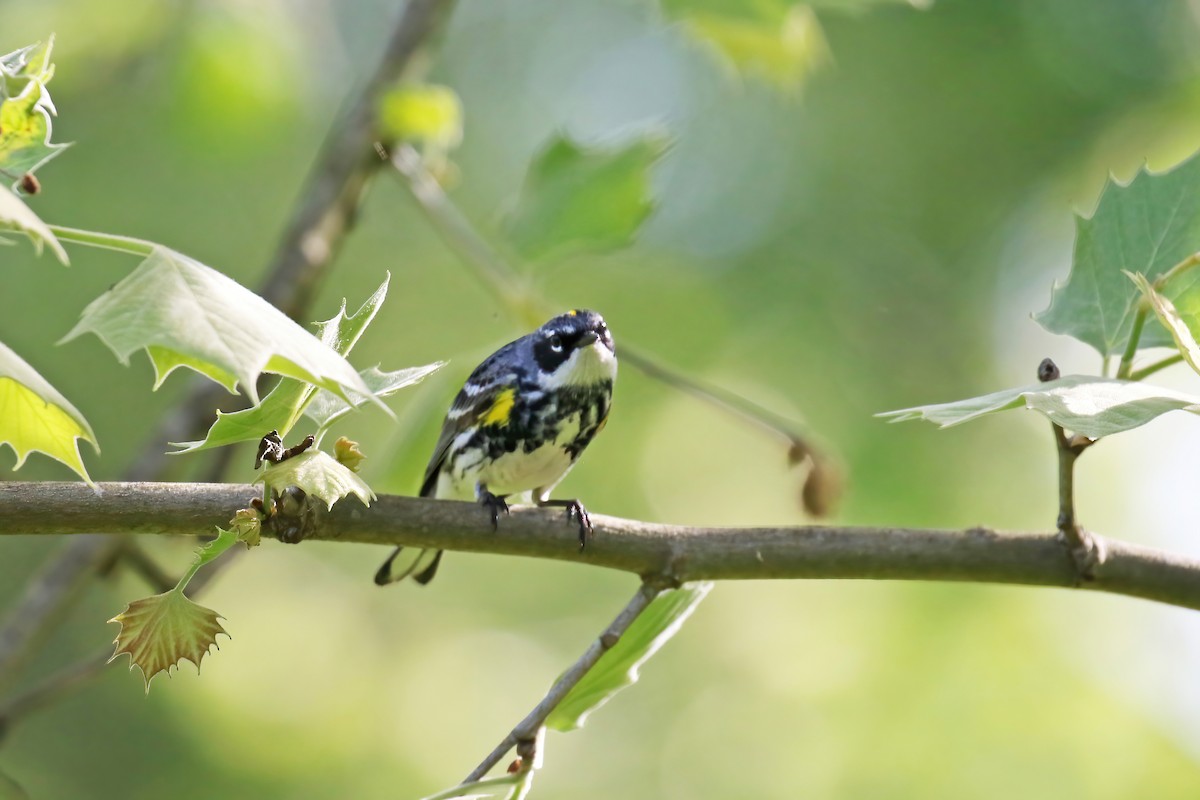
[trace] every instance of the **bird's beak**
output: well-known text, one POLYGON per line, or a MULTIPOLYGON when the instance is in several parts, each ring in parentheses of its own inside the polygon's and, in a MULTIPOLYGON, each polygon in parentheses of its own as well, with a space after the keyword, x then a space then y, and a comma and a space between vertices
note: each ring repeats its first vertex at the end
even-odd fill
POLYGON ((588 331, 580 335, 577 346, 581 348, 590 346, 600 339, 599 338, 598 334, 593 331, 588 331))

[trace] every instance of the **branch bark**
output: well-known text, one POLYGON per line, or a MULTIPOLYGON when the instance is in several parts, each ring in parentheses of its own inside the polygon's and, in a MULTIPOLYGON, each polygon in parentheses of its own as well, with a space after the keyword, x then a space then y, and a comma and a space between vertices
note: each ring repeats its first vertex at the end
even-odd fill
MULTIPOLYGON (((556 510, 517 506, 494 533, 488 518, 472 503, 384 495, 368 510, 353 500, 340 501, 330 514, 320 514, 308 539, 427 548, 556 559, 673 580, 836 579, 932 580, 1062 587, 1122 594, 1200 610, 1200 561, 1128 542, 1105 540, 1107 556, 1091 580, 1081 584, 1070 551, 1056 532, 1000 533, 979 527, 962 531, 820 525, 743 528, 685 527, 592 515, 595 535, 584 552, 577 549, 577 530, 556 510)), ((114 531, 138 534, 196 534, 209 532, 257 494, 258 488, 244 484, 104 483, 99 497, 82 483, 0 483, 0 535, 43 535, 114 531)))

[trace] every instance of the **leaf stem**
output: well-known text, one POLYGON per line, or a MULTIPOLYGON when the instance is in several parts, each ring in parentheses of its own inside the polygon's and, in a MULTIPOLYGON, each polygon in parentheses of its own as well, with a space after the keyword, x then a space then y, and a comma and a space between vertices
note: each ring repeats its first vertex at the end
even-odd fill
POLYGON ((1143 298, 1139 298, 1137 302, 1137 308, 1130 333, 1126 348, 1117 369, 1116 378, 1121 380, 1128 379, 1132 368, 1132 362, 1138 348, 1138 344, 1145 324, 1149 308, 1143 298))
POLYGON ((1177 353, 1134 371, 1129 374, 1128 379, 1134 381, 1139 381, 1161 370, 1174 365, 1184 360, 1183 354, 1177 353))
POLYGON ((150 255, 159 245, 149 241, 130 237, 49 224, 49 228, 59 240, 82 245, 111 250, 144 257, 150 255))
POLYGON ((1200 252, 1196 252, 1185 258, 1154 280, 1154 288, 1161 291, 1169 282, 1183 273, 1200 264, 1200 252))
POLYGON ((639 586, 638 591, 601 635, 593 642, 583 654, 554 684, 543 699, 461 783, 468 784, 481 779, 513 747, 533 740, 551 713, 557 706, 609 649, 614 646, 620 637, 665 587, 644 583, 639 586))

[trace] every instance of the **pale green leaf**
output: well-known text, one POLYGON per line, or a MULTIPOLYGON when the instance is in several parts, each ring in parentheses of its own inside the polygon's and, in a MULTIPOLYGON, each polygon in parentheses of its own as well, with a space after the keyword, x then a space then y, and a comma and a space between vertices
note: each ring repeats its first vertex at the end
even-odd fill
POLYGON ((712 588, 712 582, 689 583, 679 588, 662 593, 643 611, 615 644, 568 694, 546 720, 547 727, 560 731, 569 731, 584 725, 588 716, 622 690, 638 681, 640 667, 677 633, 686 620, 712 588))
MULTIPOLYGON (((408 386, 414 385, 444 366, 447 362, 435 362, 427 365, 385 372, 373 367, 361 371, 360 375, 375 397, 386 397, 408 386)), ((368 402, 368 398, 347 391, 353 406, 335 394, 319 389, 304 411, 305 415, 316 422, 321 429, 326 428, 334 421, 352 410, 368 402)))
POLYGON ((92 331, 126 364, 134 351, 146 349, 157 372, 156 387, 178 366, 187 366, 234 391, 239 384, 255 405, 259 401, 255 384, 261 372, 272 372, 301 380, 340 394, 348 390, 370 397, 371 392, 356 371, 340 354, 305 331, 275 307, 226 276, 182 254, 157 245, 139 267, 86 307, 80 320, 63 342, 92 331))
POLYGON ((1048 382, 1019 387, 958 401, 886 412, 876 415, 893 421, 926 420, 945 428, 994 413, 1017 408, 1031 408, 1072 432, 1093 438, 1110 435, 1138 427, 1167 412, 1179 410, 1200 414, 1200 398, 1139 382, 1074 375, 1048 382))
POLYGON ((30 452, 40 452, 70 467, 89 485, 93 485, 84 465, 78 447, 78 439, 89 441, 98 452, 99 448, 93 431, 81 413, 34 369, 4 344, 0 342, 0 444, 8 444, 15 452, 17 459, 15 468, 20 468, 30 452))
POLYGON ((829 60, 829 49, 816 14, 808 4, 775 0, 741 3, 696 2, 692 0, 670 0, 663 5, 666 12, 694 39, 704 44, 737 74, 761 78, 782 88, 796 89, 817 69, 829 60))
MULTIPOLYGON (((1091 218, 1077 218, 1073 262, 1066 282, 1055 286, 1049 307, 1035 317, 1047 330, 1072 336, 1092 346, 1106 357, 1122 353, 1129 340, 1138 292, 1123 273, 1140 273, 1152 281, 1200 248, 1200 158, 1196 155, 1167 172, 1154 174, 1143 169, 1126 186, 1110 179, 1091 218)), ((1139 347, 1171 345, 1171 336, 1153 320, 1145 328, 1139 341, 1139 347)))
POLYGON ((516 248, 527 258, 559 256, 582 250, 603 251, 630 245, 654 207, 649 171, 667 150, 667 142, 661 137, 644 137, 613 148, 585 147, 558 135, 537 156, 529 169, 514 212, 509 220, 508 232, 516 248))
POLYGON ((380 101, 379 120, 381 131, 389 140, 413 142, 430 146, 443 153, 458 146, 462 138, 462 106, 458 95, 449 87, 431 84, 403 84, 385 93, 380 101))
MULTIPOLYGON (((228 445, 243 441, 257 441, 269 431, 275 430, 285 437, 298 420, 302 412, 317 392, 336 398, 337 395, 314 389, 311 385, 291 378, 283 378, 258 405, 232 413, 217 412, 217 418, 202 441, 171 443, 181 449, 173 452, 182 453, 228 445)), ((345 357, 374 318, 386 296, 390 280, 390 272, 380 286, 353 315, 347 315, 345 298, 335 317, 316 324, 319 341, 345 357)), ((358 405, 369 401, 360 395, 358 405)))
POLYGON ((136 666, 142 671, 147 693, 151 680, 160 672, 166 672, 183 660, 191 661, 199 670, 202 659, 216 643, 217 634, 228 635, 220 624, 216 613, 193 602, 180 591, 173 589, 165 593, 133 602, 125 610, 109 621, 119 623, 121 628, 115 642, 115 651, 110 661, 125 653, 130 654, 130 669, 136 666))
POLYGON ((367 507, 375 499, 375 495, 368 485, 353 471, 322 451, 312 449, 276 464, 268 463, 258 480, 264 482, 272 491, 281 492, 291 485, 300 488, 308 495, 321 500, 330 508, 341 498, 353 494, 367 507))
POLYGON ((54 72, 50 57, 53 46, 53 36, 43 44, 34 45, 0 57, 0 170, 16 183, 27 172, 34 172, 68 146, 51 143, 52 130, 51 117, 55 110, 46 87, 54 72))
POLYGON ((48 244, 61 263, 68 264, 69 260, 65 251, 51 230, 25 203, 22 199, 5 186, 0 185, 0 229, 10 229, 20 231, 28 235, 39 255, 44 244, 48 244))
POLYGON ((1189 311, 1184 315, 1174 302, 1155 289, 1142 274, 1129 274, 1130 278, 1154 311, 1159 321, 1172 335, 1175 345, 1186 361, 1195 371, 1200 372, 1200 345, 1196 339, 1200 334, 1200 285, 1188 280, 1188 290, 1178 298, 1179 306, 1189 311))

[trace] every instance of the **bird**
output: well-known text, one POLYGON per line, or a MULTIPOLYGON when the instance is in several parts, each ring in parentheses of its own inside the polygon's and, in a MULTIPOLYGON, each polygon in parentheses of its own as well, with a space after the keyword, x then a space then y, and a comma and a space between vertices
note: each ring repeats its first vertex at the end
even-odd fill
MULTIPOLYGON (((428 464, 419 493, 422 497, 476 501, 488 512, 495 531, 501 513, 508 513, 507 497, 530 491, 535 505, 566 508, 567 521, 576 521, 579 528, 579 545, 582 550, 592 530, 589 514, 578 499, 550 499, 551 490, 566 476, 587 446, 607 423, 617 369, 616 348, 612 334, 599 312, 578 308, 552 318, 536 330, 499 348, 475 368, 453 401, 428 464)), ((421 550, 402 567, 396 565, 403 548, 399 546, 376 572, 375 583, 383 586, 411 576, 418 584, 426 585, 435 577, 444 551, 421 550)))

